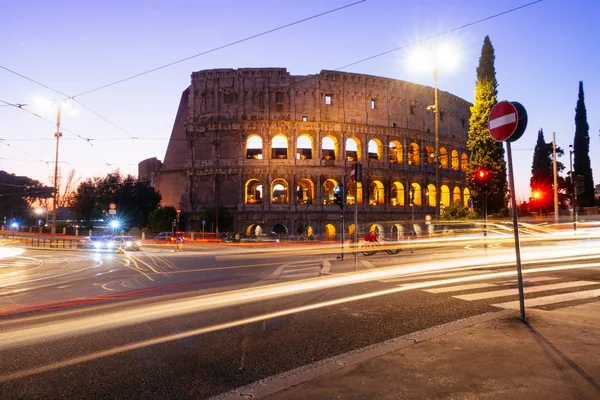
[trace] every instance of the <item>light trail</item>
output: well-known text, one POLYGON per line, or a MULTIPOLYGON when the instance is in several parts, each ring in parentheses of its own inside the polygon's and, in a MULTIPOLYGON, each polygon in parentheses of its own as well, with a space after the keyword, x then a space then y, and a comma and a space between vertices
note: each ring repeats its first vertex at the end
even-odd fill
MULTIPOLYGON (((152 339, 146 340, 93 353, 34 368, 18 371, 0 376, 0 382, 4 382, 46 372, 134 350, 165 343, 190 337, 245 325, 271 319, 351 302, 412 290, 457 283, 511 276, 516 276, 517 271, 505 271, 495 273, 411 284, 379 291, 332 300, 288 309, 229 322, 196 329, 152 339)), ((571 269, 599 267, 600 262, 575 266, 562 266, 530 269, 522 272, 529 273, 559 271, 571 269)), ((0 333, 0 342, 6 349, 5 335, 0 333)), ((12 341, 14 347, 14 337, 12 341)), ((11 345, 9 337, 9 346, 11 345)))

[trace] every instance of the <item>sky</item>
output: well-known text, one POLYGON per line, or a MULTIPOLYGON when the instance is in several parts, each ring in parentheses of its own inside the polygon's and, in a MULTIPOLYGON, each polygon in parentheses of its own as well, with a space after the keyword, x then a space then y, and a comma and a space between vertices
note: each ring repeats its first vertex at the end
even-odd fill
POLYGON ((499 100, 518 101, 528 110, 528 127, 522 138, 512 144, 517 201, 530 198, 529 179, 538 129, 543 129, 546 142, 550 142, 555 131, 557 145, 566 151, 561 160, 569 168, 569 145, 573 143, 575 110, 579 81, 583 81, 590 132, 590 157, 596 183, 600 183, 600 54, 597 43, 600 37, 600 0, 546 0, 476 24, 469 24, 532 2, 534 0, 371 0, 201 56, 86 94, 96 88, 284 25, 352 3, 358 0, 315 0, 127 1, 51 1, 34 0, 30 1, 0 1, 0 140, 0 170, 30 177, 50 185, 54 169, 56 105, 41 100, 59 100, 65 97, 6 69, 75 98, 74 110, 63 108, 58 164, 64 175, 73 168, 78 178, 101 176, 118 168, 123 173, 137 175, 137 164, 148 157, 163 159, 182 91, 189 87, 191 72, 212 68, 285 67, 293 75, 315 74, 324 69, 333 70, 395 48, 401 49, 341 70, 392 78, 433 86, 432 72, 410 68, 410 58, 415 45, 453 42, 460 62, 451 70, 439 69, 438 87, 473 103, 477 63, 485 35, 489 35, 495 50, 499 100), (24 104, 21 109, 1 103, 24 104), (435 35, 438 39, 423 41, 435 35))

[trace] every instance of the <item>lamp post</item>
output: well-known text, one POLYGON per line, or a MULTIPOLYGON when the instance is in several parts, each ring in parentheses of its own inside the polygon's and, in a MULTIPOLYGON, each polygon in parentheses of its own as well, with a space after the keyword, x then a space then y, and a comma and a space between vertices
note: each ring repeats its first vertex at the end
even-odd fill
POLYGON ((435 156, 434 156, 436 180, 435 200, 436 208, 436 221, 439 221, 440 217, 440 213, 439 194, 441 186, 440 184, 439 163, 439 112, 438 95, 437 80, 438 76, 437 59, 435 48, 433 54, 434 60, 434 68, 433 72, 434 80, 434 121, 435 143, 435 156))
POLYGON ((58 195, 58 168, 59 146, 59 138, 63 135, 60 131, 61 113, 62 108, 61 103, 58 103, 57 108, 57 129, 54 135, 56 138, 55 166, 54 177, 53 203, 52 214, 51 240, 54 240, 56 233, 56 214, 58 195))

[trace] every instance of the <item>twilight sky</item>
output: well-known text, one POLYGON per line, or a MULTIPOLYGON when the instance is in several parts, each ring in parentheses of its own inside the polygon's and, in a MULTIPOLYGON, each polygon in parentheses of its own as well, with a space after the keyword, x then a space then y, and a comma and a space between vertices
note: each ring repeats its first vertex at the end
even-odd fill
MULTIPOLYGON (((569 168, 568 146, 574 142, 574 116, 579 80, 583 80, 590 133, 590 155, 596 183, 600 183, 600 55, 599 49, 600 31, 600 0, 549 0, 461 29, 456 28, 526 4, 531 0, 368 0, 357 5, 76 98, 95 113, 76 103, 76 115, 63 110, 59 165, 65 173, 74 168, 80 178, 102 175, 117 168, 124 173, 137 174, 137 162, 152 156, 163 160, 181 92, 190 84, 190 72, 211 68, 284 67, 292 74, 314 74, 325 68, 331 70, 398 47, 413 44, 427 37, 452 30, 440 40, 451 40, 460 50, 460 62, 454 70, 440 70, 438 87, 472 102, 478 61, 484 36, 488 33, 495 49, 499 100, 520 101, 528 111, 529 125, 523 137, 512 146, 518 200, 528 199, 531 164, 538 130, 542 128, 548 143, 556 131, 557 144, 566 151, 562 161, 569 168), (74 135, 95 139, 89 142, 74 135)), ((5 70, 9 69, 47 86, 72 96, 261 32, 348 4, 357 0, 304 0, 138 1, 120 0, 90 1, 0 1, 0 36, 2 40, 0 67, 0 101, 23 104, 23 108, 44 118, 47 122, 23 110, 0 103, 0 170, 34 178, 49 184, 53 172, 55 149, 54 137, 56 112, 38 100, 42 98, 57 100, 63 96, 5 70)), ((432 73, 412 70, 408 64, 411 46, 347 68, 343 71, 395 78, 433 86, 432 73)))

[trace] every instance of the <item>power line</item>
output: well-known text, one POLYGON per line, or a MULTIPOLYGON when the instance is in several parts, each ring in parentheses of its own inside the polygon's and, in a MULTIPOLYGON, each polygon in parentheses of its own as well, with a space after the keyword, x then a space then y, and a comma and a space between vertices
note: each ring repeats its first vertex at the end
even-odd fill
POLYGON ((229 47, 284 29, 326 15, 342 10, 367 1, 368 0, 360 0, 319 14, 318 14, 290 23, 256 34, 211 49, 167 64, 124 78, 82 93, 69 97, 72 99, 98 91, 141 76, 169 67, 189 60, 201 56, 229 47))
MULTIPOLYGON (((356 61, 331 70, 334 71, 340 71, 349 67, 384 56, 403 49, 449 34, 486 21, 508 14, 544 1, 542 0, 536 0, 514 8, 474 21, 468 23, 425 38, 418 41, 397 47, 356 61)), ((239 105, 262 96, 294 87, 308 81, 319 78, 321 75, 313 75, 290 84, 275 88, 264 93, 252 96, 236 102, 231 103, 230 105, 239 105)), ((158 129, 143 134, 136 137, 139 139, 143 136, 151 134, 170 127, 173 128, 180 124, 184 124, 188 121, 180 121, 158 129)), ((198 115, 200 117, 208 113, 198 115)))

